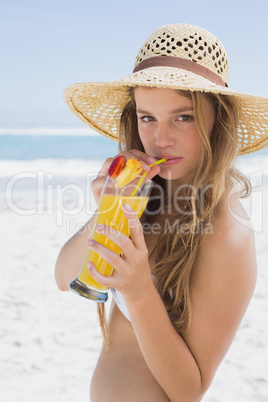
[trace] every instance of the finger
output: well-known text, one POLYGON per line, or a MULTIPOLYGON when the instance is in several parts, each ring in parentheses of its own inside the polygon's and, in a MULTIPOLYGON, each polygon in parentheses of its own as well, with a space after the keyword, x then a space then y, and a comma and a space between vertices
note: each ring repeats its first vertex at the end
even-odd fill
POLYGON ((113 289, 115 286, 115 279, 113 275, 107 275, 105 276, 98 272, 93 262, 89 261, 87 264, 88 270, 90 275, 99 285, 104 286, 110 288, 112 287, 113 289))
POLYGON ((107 176, 105 175, 102 176, 98 175, 95 179, 91 181, 91 188, 93 192, 101 192, 102 189, 104 185, 107 178, 107 176))
POLYGON ((158 165, 155 166, 151 168, 150 169, 146 176, 148 179, 152 179, 155 176, 160 173, 161 169, 162 168, 158 165))
POLYGON ((148 171, 150 170, 150 165, 156 162, 156 159, 145 153, 141 151, 134 149, 133 149, 129 151, 123 151, 118 155, 123 155, 127 158, 125 159, 133 158, 133 157, 139 160, 142 164, 143 170, 148 171))
POLYGON ((122 258, 116 253, 100 243, 92 239, 89 239, 88 242, 89 247, 94 251, 109 264, 115 269, 115 268, 119 271, 122 264, 122 258))
POLYGON ((114 158, 111 157, 106 159, 100 170, 94 180, 91 181, 91 188, 96 202, 98 205, 101 194, 103 188, 108 175, 108 171, 111 164, 114 159, 114 158))
POLYGON ((143 233, 143 228, 137 214, 131 207, 128 203, 124 203, 122 208, 123 212, 127 219, 130 230, 130 234, 132 242, 135 248, 140 249, 146 248, 146 245, 143 233))
MULTIPOLYGON (((149 165, 155 164, 154 163, 158 160, 141 151, 134 149, 133 149, 128 152, 136 158, 140 160, 140 162, 145 163, 148 167, 149 169, 149 165)), ((145 170, 147 170, 146 168, 145 170)))
POLYGON ((111 164, 114 159, 113 157, 108 157, 110 158, 107 158, 102 166, 102 167, 99 173, 100 175, 104 175, 108 173, 109 168, 111 164))
MULTIPOLYGON (((113 242, 117 244, 124 256, 123 258, 127 257, 128 256, 133 255, 134 249, 133 243, 132 242, 129 238, 129 237, 113 228, 110 226, 105 225, 101 224, 97 224, 95 228, 97 232, 108 238, 113 242)), ((122 259, 120 256, 120 261, 122 261, 122 259)))
POLYGON ((109 167, 113 160, 113 158, 107 158, 102 166, 95 179, 91 181, 91 186, 93 193, 97 193, 99 196, 104 185, 108 173, 109 167))
POLYGON ((108 158, 104 163, 98 175, 98 177, 105 175, 107 176, 108 171, 111 164, 114 159, 119 156, 125 156, 127 160, 128 159, 132 157, 134 157, 139 160, 142 164, 142 166, 145 171, 149 171, 150 169, 150 165, 154 164, 157 160, 157 159, 143 152, 136 149, 133 149, 129 151, 123 151, 118 154, 113 158, 108 158))

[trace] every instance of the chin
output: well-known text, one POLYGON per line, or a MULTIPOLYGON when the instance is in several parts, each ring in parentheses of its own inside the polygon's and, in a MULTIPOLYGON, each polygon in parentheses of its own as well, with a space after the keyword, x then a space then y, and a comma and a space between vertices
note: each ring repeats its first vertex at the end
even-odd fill
POLYGON ((161 166, 161 170, 158 174, 158 176, 162 178, 162 179, 174 181, 174 180, 178 180, 181 184, 186 183, 184 184, 189 183, 189 180, 191 180, 192 175, 197 167, 193 166, 182 166, 182 165, 178 167, 179 166, 173 165, 175 166, 161 166))
POLYGON ((178 180, 183 178, 184 176, 185 175, 178 174, 177 172, 177 174, 170 171, 163 171, 165 172, 160 171, 157 175, 163 179, 168 180, 178 180))

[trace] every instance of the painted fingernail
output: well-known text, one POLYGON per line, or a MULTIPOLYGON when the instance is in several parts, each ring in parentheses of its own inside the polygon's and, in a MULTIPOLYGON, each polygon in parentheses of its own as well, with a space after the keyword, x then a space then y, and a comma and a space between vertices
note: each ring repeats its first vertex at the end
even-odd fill
POLYGON ((88 269, 91 270, 93 266, 91 261, 90 260, 87 264, 88 269))
POLYGON ((96 230, 99 231, 103 230, 104 229, 104 225, 99 223, 97 224, 96 225, 96 230))
POLYGON ((90 239, 88 241, 88 245, 91 246, 94 244, 94 240, 90 239))
POLYGON ((132 210, 131 206, 127 203, 124 203, 123 205, 126 210, 128 211, 132 211, 132 210))
POLYGON ((148 172, 150 170, 150 166, 146 164, 143 164, 143 169, 148 172))
POLYGON ((149 157, 148 160, 149 160, 149 164, 151 164, 155 163, 156 159, 152 157, 149 157))

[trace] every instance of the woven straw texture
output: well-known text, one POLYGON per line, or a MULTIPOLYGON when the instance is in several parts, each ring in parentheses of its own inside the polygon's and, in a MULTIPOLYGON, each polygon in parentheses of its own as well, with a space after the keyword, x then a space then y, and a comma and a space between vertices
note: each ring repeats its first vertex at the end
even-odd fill
MULTIPOLYGON (((239 155, 251 153, 264 148, 268 145, 268 98, 238 92, 227 87, 220 86, 209 80, 192 72, 175 67, 150 67, 127 76, 119 80, 111 82, 81 83, 71 85, 64 92, 65 101, 73 112, 84 122, 98 132, 118 142, 118 125, 122 109, 130 99, 129 88, 139 86, 159 87, 226 94, 233 97, 238 107, 239 113, 239 129, 238 151, 239 155)), ((173 56, 190 60, 207 68, 221 77, 227 84, 229 73, 229 67, 227 55, 221 42, 213 35, 204 29, 186 24, 173 24, 160 27, 154 31, 141 48, 136 58, 135 67, 145 59, 157 56, 173 56)))

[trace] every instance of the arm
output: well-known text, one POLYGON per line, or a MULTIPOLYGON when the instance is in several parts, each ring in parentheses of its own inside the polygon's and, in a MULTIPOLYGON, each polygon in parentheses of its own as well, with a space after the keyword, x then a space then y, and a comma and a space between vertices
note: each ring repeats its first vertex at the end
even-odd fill
POLYGON ((133 326, 142 351, 149 368, 159 383, 172 401, 199 401, 208 388, 220 363, 230 346, 252 296, 256 279, 256 267, 253 237, 249 232, 235 242, 228 237, 224 243, 216 238, 212 239, 208 238, 201 248, 194 270, 191 283, 192 321, 190 328, 183 340, 169 324, 165 310, 152 290, 134 302, 127 304, 133 326))
POLYGON ((148 367, 160 385, 166 393, 172 402, 179 402, 198 401, 202 392, 202 379, 200 370, 194 356, 181 336, 176 331, 171 322, 161 299, 155 287, 153 286, 146 290, 144 296, 138 297, 134 303, 126 302, 130 316, 132 325, 134 330, 140 347, 148 367))
POLYGON ((220 222, 214 225, 214 235, 207 238, 201 248, 192 274, 190 287, 193 318, 190 331, 186 334, 185 341, 195 356, 201 371, 203 384, 208 388, 218 367, 229 348, 245 313, 255 288, 257 271, 255 243, 253 230, 247 228, 237 223, 227 228, 220 222))
POLYGON ((176 332, 170 321, 163 303, 152 282, 147 252, 142 234, 142 229, 137 220, 136 225, 132 224, 131 233, 133 244, 122 235, 113 237, 113 231, 105 226, 102 233, 118 243, 125 255, 121 260, 99 244, 92 246, 117 269, 112 277, 103 277, 95 271, 94 267, 90 267, 90 272, 100 284, 114 287, 122 293, 126 302, 136 336, 147 365, 160 385, 172 401, 199 401, 202 397, 210 384, 217 368, 228 349, 244 314, 255 287, 256 271, 254 240, 252 233, 247 229, 238 230, 234 226, 225 228, 215 229, 213 236, 208 236, 202 244, 192 275, 191 288, 192 310, 192 320, 190 328, 184 339, 176 332))
MULTIPOLYGON (((92 232, 95 223, 97 210, 85 225, 70 239, 65 243, 60 252, 56 262, 55 271, 55 276, 56 282, 60 290, 64 291, 69 290, 69 285, 72 280, 74 280, 79 273, 88 250, 87 241, 92 232)), ((107 176, 108 167, 113 159, 111 158, 107 158, 96 178, 91 182, 91 187, 97 206, 99 203, 100 195, 107 176)))
POLYGON ((80 271, 81 268, 88 250, 87 242, 89 237, 91 233, 95 222, 96 216, 96 211, 86 224, 71 238, 65 243, 60 252, 56 262, 55 271, 55 276, 56 282, 60 290, 64 291, 69 290, 69 285, 72 280, 74 280, 80 271))

